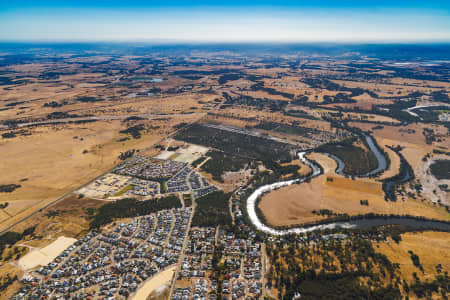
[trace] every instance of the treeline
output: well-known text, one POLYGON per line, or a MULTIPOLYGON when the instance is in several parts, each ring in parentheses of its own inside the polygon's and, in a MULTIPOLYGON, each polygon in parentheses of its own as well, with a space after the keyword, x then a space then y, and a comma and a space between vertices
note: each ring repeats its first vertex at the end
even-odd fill
POLYGON ((137 139, 141 138, 141 131, 145 130, 145 125, 143 124, 138 124, 133 126, 132 126, 120 131, 121 134, 125 134, 130 135, 135 139, 137 139))
POLYGON ((339 93, 342 94, 338 98, 340 97, 347 100, 354 97, 361 95, 365 93, 369 94, 372 98, 378 98, 378 95, 371 90, 359 88, 360 87, 354 88, 346 87, 333 82, 327 79, 323 78, 306 78, 301 80, 302 82, 307 84, 313 88, 325 89, 330 91, 349 92, 348 98, 342 95, 344 95, 343 93, 339 93))
POLYGON ((12 278, 9 273, 4 276, 0 277, 0 292, 2 292, 5 290, 12 284, 16 281, 18 280, 17 274, 16 276, 15 274, 12 278))
POLYGON ((145 201, 140 201, 134 198, 127 198, 108 203, 97 209, 94 214, 90 223, 90 229, 97 228, 103 225, 107 224, 118 218, 125 218, 134 217, 151 214, 160 210, 176 208, 181 208, 181 201, 176 195, 170 195, 165 197, 153 199, 145 201))
MULTIPOLYGON (((421 221, 426 222, 430 222, 429 226, 425 225, 416 227, 422 229, 431 229, 435 231, 439 231, 450 232, 450 222, 448 221, 441 220, 423 217, 421 216, 404 215, 388 214, 382 214, 370 213, 366 214, 350 215, 346 213, 336 214, 325 219, 310 222, 301 224, 301 228, 306 228, 313 227, 319 225, 324 225, 334 223, 356 221, 361 220, 382 219, 389 220, 389 218, 393 218, 400 219, 421 221)), ((294 225, 290 226, 271 226, 278 230, 285 230, 297 227, 300 225, 294 225)), ((412 229, 417 230, 414 226, 407 226, 411 231, 412 229)), ((379 225, 370 227, 375 228, 385 225, 379 225)))
POLYGON ((199 165, 206 159, 207 159, 207 157, 203 157, 203 156, 199 158, 192 162, 191 165, 194 169, 195 168, 199 165))
POLYGON ((47 114, 46 118, 49 120, 53 119, 57 119, 72 118, 81 117, 80 115, 67 113, 68 112, 62 112, 56 111, 58 112, 53 112, 49 114, 47 114))
POLYGON ((253 128, 283 133, 301 136, 311 137, 322 132, 317 129, 305 127, 294 124, 290 125, 286 124, 271 122, 262 122, 257 125, 253 128))
POLYGON ((264 98, 254 98, 250 96, 246 95, 239 95, 235 97, 230 96, 227 92, 223 92, 223 96, 225 99, 225 103, 220 107, 223 108, 230 107, 234 105, 240 105, 254 107, 258 109, 258 110, 262 110, 267 109, 273 112, 281 111, 287 106, 289 102, 284 100, 275 100, 264 98))
POLYGON ((282 92, 272 88, 266 87, 264 86, 264 82, 262 81, 260 81, 250 87, 251 90, 254 91, 262 91, 266 92, 271 95, 278 95, 292 100, 295 99, 295 95, 290 93, 282 92))
POLYGON ((237 80, 241 78, 241 75, 239 74, 234 74, 230 73, 232 74, 227 74, 221 75, 218 79, 218 83, 222 85, 222 84, 226 84, 229 81, 237 80))
POLYGON ((229 199, 232 193, 225 193, 222 191, 216 191, 201 197, 195 200, 197 205, 195 211, 192 221, 192 226, 198 226, 202 227, 222 225, 231 225, 232 221, 229 208, 229 199))
POLYGON ((96 96, 83 96, 81 97, 80 97, 74 100, 76 100, 76 101, 85 103, 94 102, 102 101, 103 99, 95 97, 96 96))
POLYGON ((61 102, 59 102, 53 101, 45 103, 43 106, 44 107, 50 107, 54 108, 61 107, 68 104, 69 103, 65 100, 61 102))
POLYGON ((135 149, 131 149, 124 152, 121 152, 119 156, 117 157, 122 161, 127 159, 131 157, 135 154, 136 150, 135 149))
POLYGON ((0 192, 6 193, 10 193, 17 189, 21 187, 21 185, 17 184, 7 184, 5 185, 0 185, 0 192))

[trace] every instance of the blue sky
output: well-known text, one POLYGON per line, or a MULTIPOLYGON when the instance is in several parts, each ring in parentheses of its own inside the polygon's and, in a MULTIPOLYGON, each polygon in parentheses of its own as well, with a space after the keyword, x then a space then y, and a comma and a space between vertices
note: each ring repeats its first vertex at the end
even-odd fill
POLYGON ((213 42, 403 42, 450 42, 450 1, 419 1, 415 0, 389 1, 382 0, 338 1, 325 0, 309 1, 234 1, 208 1, 204 0, 192 1, 168 0, 152 1, 86 0, 8 0, 0 0, 0 40, 7 41, 110 41, 213 42))

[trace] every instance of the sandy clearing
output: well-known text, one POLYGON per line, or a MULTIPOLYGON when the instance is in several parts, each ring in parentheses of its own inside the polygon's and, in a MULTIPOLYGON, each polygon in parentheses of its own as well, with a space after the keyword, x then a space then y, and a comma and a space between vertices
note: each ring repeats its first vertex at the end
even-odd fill
POLYGON ((160 155, 155 156, 155 158, 160 159, 164 159, 164 160, 168 159, 174 154, 176 153, 173 151, 164 151, 159 154, 160 155))
POLYGON ((170 284, 170 282, 175 272, 176 268, 177 267, 173 266, 159 273, 148 280, 143 286, 138 289, 136 293, 132 299, 135 300, 146 300, 149 295, 154 291, 164 285, 166 285, 170 284))
POLYGON ((429 168, 431 164, 438 160, 443 159, 447 159, 447 157, 443 155, 437 155, 428 160, 421 165, 418 172, 417 171, 415 176, 419 178, 423 188, 422 193, 429 199, 434 202, 440 201, 445 204, 450 204, 450 192, 449 192, 438 187, 441 185, 445 185, 450 186, 450 180, 446 179, 442 179, 440 180, 433 176, 429 168))
POLYGON ((188 146, 189 147, 185 149, 181 149, 180 152, 183 153, 194 155, 199 154, 203 155, 207 153, 209 149, 210 148, 198 145, 194 145, 192 144, 188 146))
POLYGON ((42 266, 46 265, 55 259, 59 254, 70 246, 78 240, 62 236, 56 240, 49 245, 41 249, 35 250, 27 254, 18 261, 19 266, 26 270, 33 269, 38 266, 42 266))
POLYGON ((174 160, 180 162, 186 163, 190 163, 197 159, 197 156, 192 155, 188 153, 183 153, 181 154, 180 154, 172 160, 174 160))
POLYGON ((181 148, 175 151, 169 151, 165 150, 158 154, 155 158, 162 159, 172 159, 176 161, 188 163, 190 163, 206 153, 209 149, 209 148, 197 145, 187 144, 189 145, 185 148, 181 148))

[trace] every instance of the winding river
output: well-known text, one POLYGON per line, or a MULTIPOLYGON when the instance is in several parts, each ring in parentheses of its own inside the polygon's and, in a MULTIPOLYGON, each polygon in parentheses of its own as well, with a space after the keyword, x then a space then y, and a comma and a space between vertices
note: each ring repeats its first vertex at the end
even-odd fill
POLYGON ((391 187, 393 184, 398 185, 399 185, 410 180, 413 177, 409 168, 407 168, 409 167, 405 168, 405 173, 401 179, 397 180, 390 180, 386 182, 383 186, 383 189, 389 199, 394 199, 394 195, 392 190, 391 192, 391 187))
MULTIPOLYGON (((341 222, 336 222, 327 224, 304 227, 294 227, 287 229, 277 229, 270 227, 262 222, 258 217, 256 213, 256 206, 260 197, 269 192, 289 185, 301 183, 310 178, 318 177, 321 173, 321 168, 315 163, 308 160, 305 156, 306 152, 299 152, 298 156, 301 161, 310 167, 312 171, 310 175, 304 178, 274 183, 259 187, 247 199, 246 207, 249 218, 252 224, 259 230, 266 233, 279 236, 283 235, 304 233, 319 230, 339 228, 351 229, 366 228, 383 225, 404 225, 416 228, 424 228, 450 231, 450 223, 430 220, 423 220, 410 217, 381 217, 366 219, 360 219, 341 222)), ((384 160, 384 169, 387 165, 386 160, 379 150, 377 154, 382 156, 384 160)), ((377 169, 383 169, 383 163, 379 161, 379 165, 377 169)), ((372 144, 368 141, 369 147, 376 147, 372 139, 372 144)))
MULTIPOLYGON (((371 136, 367 134, 363 134, 366 142, 370 150, 375 156, 377 160, 377 168, 374 169, 364 174, 359 175, 355 175, 355 177, 368 177, 385 171, 388 165, 387 161, 384 155, 380 149, 379 149, 374 140, 371 136)), ((326 154, 337 162, 337 167, 335 171, 338 175, 350 176, 352 175, 344 173, 345 166, 345 162, 338 157, 330 153, 326 154)))

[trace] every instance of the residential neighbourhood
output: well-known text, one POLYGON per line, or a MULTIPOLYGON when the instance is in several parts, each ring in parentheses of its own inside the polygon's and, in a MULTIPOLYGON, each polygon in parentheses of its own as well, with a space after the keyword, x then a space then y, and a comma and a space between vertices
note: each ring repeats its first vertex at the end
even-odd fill
POLYGON ((29 273, 21 280, 25 285, 13 299, 65 299, 68 294, 73 299, 127 299, 148 279, 168 267, 177 263, 188 228, 192 210, 191 208, 182 209, 166 210, 153 214, 115 223, 100 232, 92 231, 68 248, 49 264, 29 273))
POLYGON ((171 298, 175 300, 200 299, 215 299, 219 297, 223 299, 258 299, 262 296, 263 278, 263 258, 262 245, 251 239, 244 240, 236 237, 234 233, 212 227, 191 228, 189 238, 184 255, 183 261, 180 261, 178 276, 171 298))
POLYGON ((171 160, 159 159, 141 156, 137 156, 122 164, 117 167, 110 173, 104 175, 78 190, 77 193, 94 199, 102 199, 115 200, 130 197, 140 197, 140 200, 144 200, 159 196, 163 194, 169 194, 190 193, 195 199, 218 190, 218 188, 208 182, 208 180, 191 167, 185 163, 171 160))

